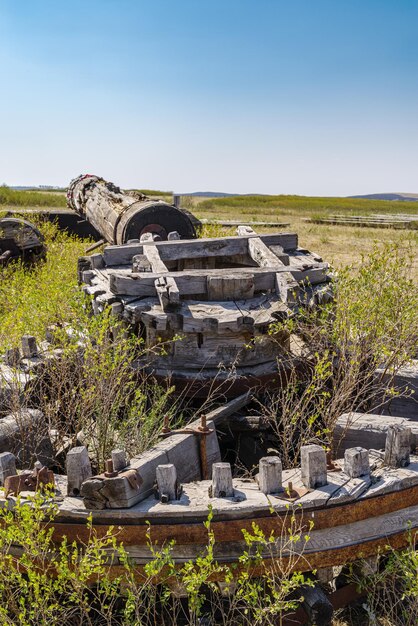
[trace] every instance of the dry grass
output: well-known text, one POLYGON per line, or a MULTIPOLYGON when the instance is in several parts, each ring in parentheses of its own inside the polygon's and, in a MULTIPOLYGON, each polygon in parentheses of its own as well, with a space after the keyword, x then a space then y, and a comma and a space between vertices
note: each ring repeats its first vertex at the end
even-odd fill
MULTIPOLYGON (((359 265, 362 255, 369 254, 374 243, 383 244, 389 243, 398 244, 410 250, 414 258, 413 263, 414 276, 418 281, 418 232, 414 231, 385 228, 356 227, 324 224, 315 224, 305 221, 305 217, 313 217, 316 213, 315 209, 310 210, 288 209, 272 213, 271 209, 256 208, 251 212, 247 210, 225 211, 222 205, 216 211, 216 202, 212 201, 210 211, 201 210, 202 203, 200 198, 188 198, 187 207, 195 213, 197 217, 211 219, 240 219, 254 221, 270 221, 274 220, 291 223, 287 230, 297 232, 299 236, 299 245, 319 254, 336 268, 340 268, 349 264, 359 265)), ((224 234, 231 234, 234 230, 217 228, 217 235, 224 234)), ((257 232, 273 232, 275 228, 257 227, 257 232)), ((411 202, 405 207, 404 211, 412 205, 416 206, 416 210, 418 214, 418 206, 411 202)), ((394 213, 401 210, 393 208, 394 213)), ((361 214, 361 210, 357 210, 356 214, 361 214)), ((211 233, 209 228, 205 231, 211 233)), ((369 213, 369 209, 363 213, 369 213)))

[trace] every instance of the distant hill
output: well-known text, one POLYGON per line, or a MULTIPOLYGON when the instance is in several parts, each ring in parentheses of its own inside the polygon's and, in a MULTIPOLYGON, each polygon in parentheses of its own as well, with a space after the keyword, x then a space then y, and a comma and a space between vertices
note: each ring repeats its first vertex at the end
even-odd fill
POLYGON ((382 193, 378 194, 358 195, 348 196, 354 198, 359 198, 376 200, 397 201, 418 201, 418 194, 402 193, 382 193))

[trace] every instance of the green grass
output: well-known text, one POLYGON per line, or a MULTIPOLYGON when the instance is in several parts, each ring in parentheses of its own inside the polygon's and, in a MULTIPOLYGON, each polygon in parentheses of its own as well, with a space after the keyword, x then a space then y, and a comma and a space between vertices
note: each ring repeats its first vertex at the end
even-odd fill
POLYGON ((46 193, 42 191, 30 191, 14 190, 4 185, 0 187, 0 206, 21 207, 66 207, 66 199, 65 194, 57 192, 50 192, 46 193))
POLYGON ((286 216, 297 214, 306 216, 325 215, 336 213, 358 214, 385 213, 418 213, 418 203, 412 202, 374 200, 353 198, 317 197, 278 195, 267 195, 265 196, 235 196, 223 198, 205 199, 197 203, 198 213, 202 216, 206 213, 215 213, 225 215, 249 215, 256 213, 258 217, 286 216))
POLYGON ((47 247, 46 260, 29 267, 17 262, 0 268, 0 353, 7 347, 19 344, 21 335, 27 333, 34 335, 40 340, 44 339, 47 326, 55 323, 72 322, 78 317, 81 304, 81 292, 77 285, 77 259, 84 254, 89 241, 76 238, 59 231, 56 226, 47 222, 38 223, 44 235, 47 247))

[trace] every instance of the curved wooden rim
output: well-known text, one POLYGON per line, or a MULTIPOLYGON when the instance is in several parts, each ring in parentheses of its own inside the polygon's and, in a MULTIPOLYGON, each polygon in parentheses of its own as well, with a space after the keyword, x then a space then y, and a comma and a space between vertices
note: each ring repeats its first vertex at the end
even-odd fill
MULTIPOLYGON (((266 513, 254 512, 254 515, 234 519, 212 520, 211 527, 217 543, 242 540, 242 528, 251 528, 253 521, 267 536, 272 532, 280 534, 289 523, 289 516, 294 514, 296 523, 306 530, 312 521, 314 530, 321 530, 364 520, 418 505, 418 484, 417 486, 344 504, 305 511, 294 508, 285 513, 266 513)), ((201 517, 199 521, 189 522, 179 519, 175 521, 166 518, 160 521, 150 521, 153 540, 162 543, 172 539, 181 544, 205 543, 207 539, 207 531, 203 524, 206 518, 201 517)), ((93 526, 96 533, 102 537, 111 526, 118 528, 118 538, 126 545, 145 545, 148 539, 147 534, 148 525, 146 521, 124 520, 119 516, 101 521, 94 518, 93 526)), ((57 539, 64 536, 86 542, 90 534, 85 521, 70 519, 61 512, 54 522, 54 535, 57 539)))

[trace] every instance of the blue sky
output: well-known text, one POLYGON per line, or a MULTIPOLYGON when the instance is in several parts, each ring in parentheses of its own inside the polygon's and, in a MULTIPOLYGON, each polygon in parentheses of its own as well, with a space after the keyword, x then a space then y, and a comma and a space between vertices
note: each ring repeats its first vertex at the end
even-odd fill
POLYGON ((78 0, 0 0, 0 181, 9 184, 47 184, 64 185, 81 172, 97 173, 125 187, 159 188, 182 192, 198 190, 329 195, 395 191, 418 192, 418 0, 78 0))

